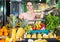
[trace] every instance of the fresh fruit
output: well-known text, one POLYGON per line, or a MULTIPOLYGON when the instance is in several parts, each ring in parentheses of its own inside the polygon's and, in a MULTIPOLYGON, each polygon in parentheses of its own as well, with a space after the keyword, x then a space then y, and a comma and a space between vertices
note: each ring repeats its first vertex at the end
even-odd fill
POLYGON ((57 36, 56 39, 60 41, 60 36, 57 36))
POLYGON ((12 30, 11 38, 15 38, 16 36, 16 29, 14 27, 12 30))
POLYGON ((32 30, 35 30, 35 28, 36 27, 32 26, 32 30))
POLYGON ((41 40, 36 40, 33 42, 41 42, 41 40))
POLYGON ((15 37, 12 41, 12 42, 16 42, 16 38, 15 37))
POLYGON ((16 37, 22 38, 22 37, 24 34, 24 29, 22 28, 18 28, 17 32, 16 37))
POLYGON ((43 23, 39 24, 41 25, 41 28, 45 27, 45 24, 43 23))
POLYGON ((5 40, 5 42, 9 42, 10 39, 7 37, 5 40))
POLYGON ((44 38, 48 38, 48 35, 44 34, 43 37, 44 38))
POLYGON ((25 28, 24 28, 27 33, 32 29, 32 27, 28 25, 26 25, 25 28))
POLYGON ((8 36, 8 30, 4 25, 0 30, 0 36, 8 36))
POLYGON ((1 28, 0 31, 1 32, 5 31, 1 28))
POLYGON ((36 33, 32 34, 32 38, 36 38, 36 34, 34 34, 36 33))
POLYGON ((9 23, 12 28, 15 28, 18 21, 17 17, 18 16, 14 15, 11 14, 9 18, 8 16, 8 19, 9 23))
POLYGON ((4 35, 2 34, 4 33, 0 32, 0 36, 4 35))
POLYGON ((35 28, 32 28, 32 30, 35 30, 35 28))
POLYGON ((5 31, 4 36, 8 36, 8 33, 6 32, 5 31))
POLYGON ((42 35, 41 34, 37 34, 37 38, 42 38, 42 35))
POLYGON ((40 30, 41 29, 37 27, 36 30, 40 30))
POLYGON ((43 39, 44 40, 40 39, 36 39, 38 40, 34 40, 34 42, 47 42, 47 40, 43 39))
POLYGON ((46 42, 48 41, 44 39, 43 41, 42 39, 42 42, 46 42))
POLYGON ((48 33, 48 37, 50 38, 54 38, 53 34, 52 33, 48 33))
POLYGON ((31 38, 31 34, 27 34, 26 37, 27 38, 31 38))
POLYGON ((32 26, 32 30, 39 30, 43 28, 45 28, 45 24, 40 22, 41 23, 37 22, 33 25, 35 26, 32 26))
POLYGON ((0 42, 4 42, 4 39, 1 39, 0 42))

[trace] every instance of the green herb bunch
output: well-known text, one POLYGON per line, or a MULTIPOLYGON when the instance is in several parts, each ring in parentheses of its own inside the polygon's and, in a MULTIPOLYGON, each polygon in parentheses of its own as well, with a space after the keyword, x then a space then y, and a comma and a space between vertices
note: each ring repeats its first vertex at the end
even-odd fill
POLYGON ((47 16, 45 16, 45 20, 46 26, 46 30, 54 30, 59 24, 59 18, 60 17, 56 16, 50 14, 47 16))

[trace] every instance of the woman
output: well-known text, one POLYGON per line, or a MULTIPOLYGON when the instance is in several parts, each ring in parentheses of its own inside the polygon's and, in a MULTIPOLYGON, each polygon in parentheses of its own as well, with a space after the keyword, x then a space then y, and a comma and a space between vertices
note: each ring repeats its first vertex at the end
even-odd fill
MULTIPOLYGON (((26 9, 27 7, 27 12, 23 13, 22 12, 19 16, 20 19, 25 20, 29 20, 27 21, 31 20, 35 20, 35 17, 38 16, 36 15, 41 13, 35 13, 33 9, 33 6, 31 2, 27 2, 26 9)), ((32 22, 28 22, 28 24, 34 23, 32 22)))

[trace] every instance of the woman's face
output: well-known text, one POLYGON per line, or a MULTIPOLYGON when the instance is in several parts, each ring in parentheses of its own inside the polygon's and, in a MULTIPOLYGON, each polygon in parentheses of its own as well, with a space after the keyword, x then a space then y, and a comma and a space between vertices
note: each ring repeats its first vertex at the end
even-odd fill
POLYGON ((27 10, 30 11, 33 9, 32 3, 30 2, 28 2, 26 8, 27 6, 27 10))

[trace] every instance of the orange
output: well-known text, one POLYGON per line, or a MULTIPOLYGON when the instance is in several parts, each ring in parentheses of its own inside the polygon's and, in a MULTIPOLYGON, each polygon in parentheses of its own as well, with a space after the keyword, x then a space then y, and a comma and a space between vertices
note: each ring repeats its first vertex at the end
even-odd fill
POLYGON ((3 34, 4 33, 0 32, 0 36, 3 36, 3 34))
POLYGON ((4 33, 5 32, 8 32, 7 28, 3 28, 4 33))
POLYGON ((0 32, 3 32, 3 29, 1 27, 0 32))
POLYGON ((6 32, 5 31, 4 36, 8 36, 8 33, 6 32))
POLYGON ((1 39, 0 42, 4 42, 4 39, 1 39))

